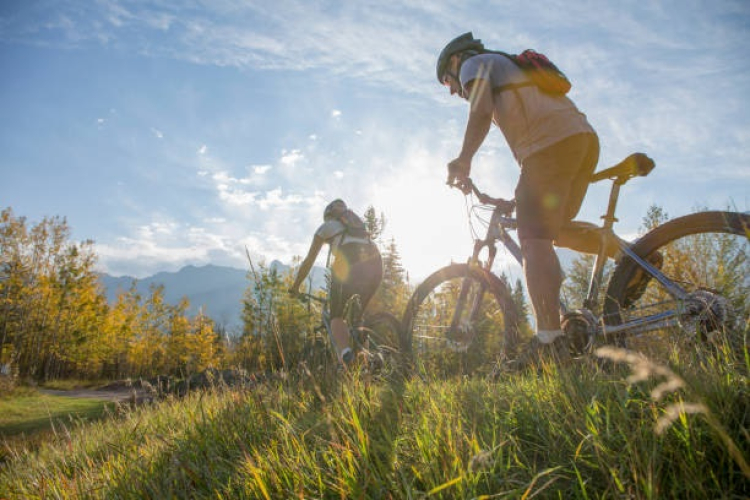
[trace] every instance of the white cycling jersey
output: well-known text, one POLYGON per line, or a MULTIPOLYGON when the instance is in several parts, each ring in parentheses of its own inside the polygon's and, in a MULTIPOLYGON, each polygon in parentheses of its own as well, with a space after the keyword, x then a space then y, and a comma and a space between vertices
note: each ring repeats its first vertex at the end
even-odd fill
MULTIPOLYGON (((583 133, 595 133, 584 115, 568 97, 545 94, 535 86, 531 85, 493 93, 494 106, 493 121, 501 130, 517 161, 521 164, 530 156, 568 137, 583 133)), ((525 83, 529 79, 516 64, 506 57, 499 54, 486 53, 470 57, 462 65, 460 71, 460 80, 463 87, 475 80, 485 80, 494 90, 509 84, 525 83)))
POLYGON ((346 226, 340 221, 336 219, 332 219, 323 223, 317 230, 315 234, 330 245, 330 251, 335 255, 341 245, 351 243, 371 244, 370 240, 363 238, 358 238, 345 234, 346 226))

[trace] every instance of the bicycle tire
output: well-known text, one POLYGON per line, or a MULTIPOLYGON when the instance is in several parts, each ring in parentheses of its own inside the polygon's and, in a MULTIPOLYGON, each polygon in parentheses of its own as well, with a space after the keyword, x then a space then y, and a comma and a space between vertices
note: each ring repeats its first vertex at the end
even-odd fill
POLYGON ((370 315, 366 315, 363 325, 367 332, 367 337, 368 343, 367 348, 380 357, 385 366, 383 367, 387 373, 401 369, 401 349, 403 332, 401 321, 393 315, 387 312, 382 311, 370 315))
MULTIPOLYGON (((615 326, 640 317, 669 309, 681 311, 678 328, 657 331, 645 337, 659 340, 676 335, 678 341, 691 340, 705 341, 719 332, 729 333, 737 349, 737 339, 745 335, 735 330, 743 328, 748 318, 750 279, 748 255, 750 215, 741 213, 720 211, 709 211, 691 214, 671 220, 657 227, 638 240, 631 249, 640 257, 646 259, 655 252, 661 252, 663 259, 661 272, 692 295, 689 301, 679 301, 668 296, 662 285, 652 278, 639 298, 628 297, 629 285, 641 268, 633 260, 626 257, 616 267, 607 290, 603 311, 605 326, 615 326)), ((619 334, 610 339, 625 347, 638 347, 638 343, 625 334, 619 334)), ((657 345, 645 340, 640 343, 647 349, 657 345)))
POLYGON ((479 267, 466 264, 452 264, 433 273, 417 287, 408 304, 401 322, 403 326, 402 352, 407 355, 412 366, 422 371, 445 375, 470 372, 488 363, 494 363, 502 358, 513 358, 518 341, 518 313, 509 288, 503 280, 479 267), (450 331, 456 309, 452 307, 463 279, 470 279, 469 295, 473 294, 483 286, 484 292, 479 318, 469 323, 464 319, 461 326, 463 339, 455 339, 456 333, 450 331), (466 350, 455 348, 458 340, 466 340, 467 335, 472 339, 466 350))

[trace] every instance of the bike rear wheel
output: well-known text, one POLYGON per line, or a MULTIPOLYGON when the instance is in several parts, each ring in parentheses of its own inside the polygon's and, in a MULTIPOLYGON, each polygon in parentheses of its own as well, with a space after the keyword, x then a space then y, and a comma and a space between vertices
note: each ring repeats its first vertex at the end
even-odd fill
POLYGON ((748 214, 715 211, 691 214, 665 223, 645 235, 634 244, 632 249, 640 257, 649 261, 656 252, 660 253, 663 261, 661 272, 689 294, 683 301, 672 297, 661 283, 651 278, 640 296, 633 285, 644 272, 631 258, 623 258, 616 268, 607 291, 604 307, 604 321, 609 331, 617 331, 618 325, 629 324, 660 314, 672 318, 663 327, 658 323, 614 334, 613 339, 622 346, 641 350, 655 351, 663 356, 672 346, 692 342, 703 344, 712 341, 728 340, 733 351, 740 352, 746 349, 747 320, 750 309, 750 278, 748 257, 750 218, 748 214))
POLYGON ((386 312, 378 312, 371 315, 367 315, 364 321, 363 328, 366 335, 366 345, 362 346, 372 355, 377 357, 371 361, 376 365, 381 362, 381 367, 376 366, 372 367, 380 371, 386 373, 391 373, 401 368, 401 345, 402 329, 400 320, 391 314, 386 312))
POLYGON ((466 373, 504 358, 513 358, 518 340, 518 313, 507 284, 496 276, 479 267, 466 264, 454 264, 436 271, 418 286, 410 300, 402 320, 404 331, 402 351, 409 356, 411 363, 418 371, 441 376, 466 373), (458 306, 462 285, 465 293, 463 306, 458 306), (476 315, 470 318, 472 309, 476 310, 476 315), (480 305, 476 308, 471 307, 475 301, 480 305))
POLYGON ((306 339, 300 352, 300 360, 311 373, 317 375, 326 373, 335 368, 338 362, 330 345, 330 341, 327 334, 324 329, 312 336, 306 339))

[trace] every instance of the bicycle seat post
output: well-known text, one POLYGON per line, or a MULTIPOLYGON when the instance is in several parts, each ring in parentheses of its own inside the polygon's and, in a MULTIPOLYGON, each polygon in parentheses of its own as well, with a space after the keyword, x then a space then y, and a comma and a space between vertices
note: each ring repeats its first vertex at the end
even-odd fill
POLYGON ((607 260, 607 249, 611 238, 615 238, 613 227, 618 220, 615 216, 615 211, 619 196, 620 187, 624 184, 626 179, 614 178, 609 198, 607 212, 600 218, 604 221, 600 235, 600 245, 596 256, 591 274, 587 295, 583 303, 583 307, 594 312, 597 308, 599 292, 603 276, 604 266, 607 260))
POLYGON ((614 223, 619 220, 615 217, 616 206, 618 202, 620 189, 624 181, 619 179, 614 179, 609 198, 606 214, 600 217, 604 220, 603 227, 610 230, 614 227, 614 223))

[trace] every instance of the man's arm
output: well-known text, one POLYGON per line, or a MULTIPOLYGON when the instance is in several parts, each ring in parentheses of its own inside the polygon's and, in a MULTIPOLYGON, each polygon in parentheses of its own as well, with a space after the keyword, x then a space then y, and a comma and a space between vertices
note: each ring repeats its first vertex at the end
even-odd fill
POLYGON ((467 84, 466 89, 469 93, 470 112, 465 133, 463 146, 459 157, 469 161, 469 164, 483 142, 488 133, 491 126, 494 109, 493 95, 489 81, 484 79, 475 79, 467 84))
POLYGON ((470 173, 472 160, 488 133, 491 126, 494 109, 493 95, 489 81, 484 79, 474 79, 466 85, 466 89, 469 93, 470 110, 465 132, 463 144, 460 155, 450 163, 460 172, 459 176, 468 177, 470 173))

